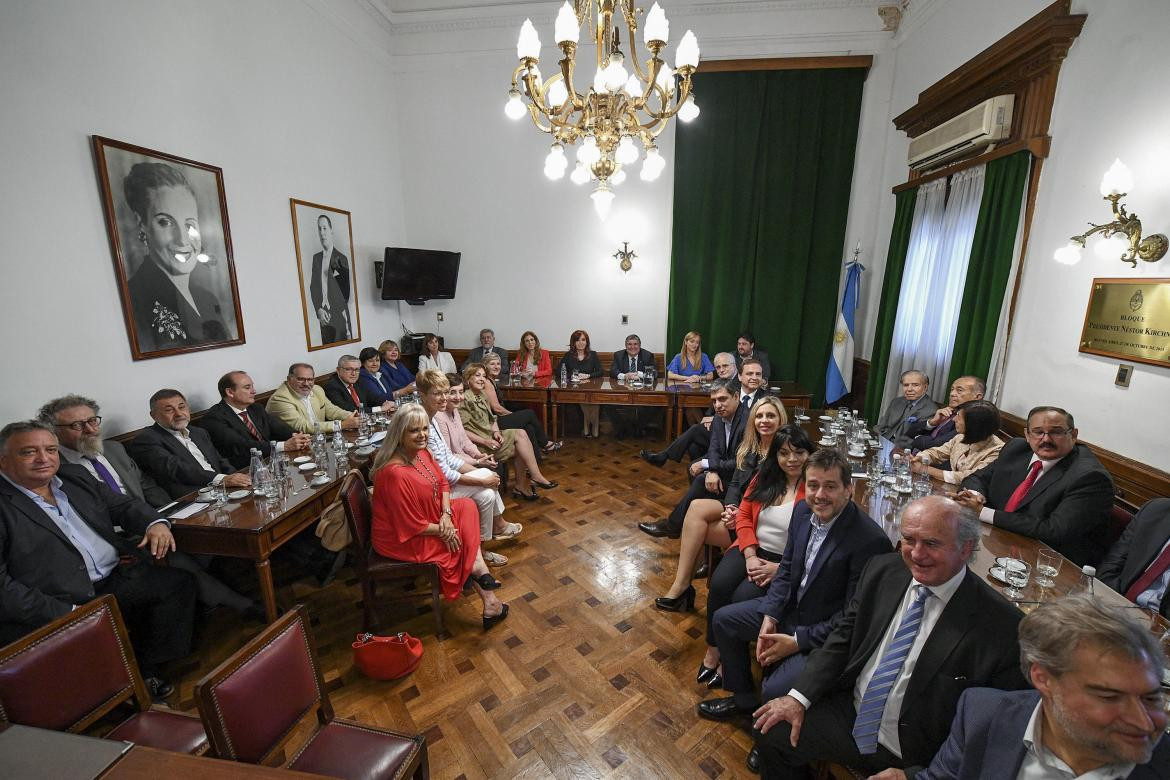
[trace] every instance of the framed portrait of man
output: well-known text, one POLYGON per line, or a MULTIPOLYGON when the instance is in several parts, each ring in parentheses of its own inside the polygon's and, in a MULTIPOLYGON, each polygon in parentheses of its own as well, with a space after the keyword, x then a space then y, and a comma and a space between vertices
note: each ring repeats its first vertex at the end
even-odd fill
POLYGON ((95 135, 92 140, 117 281, 133 359, 142 360, 245 343, 245 337, 237 285, 222 172, 218 167, 95 135))
POLYGON ((359 341, 361 337, 356 275, 353 262, 353 243, 350 211, 290 198, 290 202, 307 345, 310 351, 359 341))

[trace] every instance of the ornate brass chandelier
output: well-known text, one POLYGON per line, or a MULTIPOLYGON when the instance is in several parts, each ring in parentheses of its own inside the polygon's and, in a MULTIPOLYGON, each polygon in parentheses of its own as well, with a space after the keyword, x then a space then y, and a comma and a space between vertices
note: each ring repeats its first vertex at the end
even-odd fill
POLYGON ((579 185, 595 179, 597 184, 591 196, 599 216, 605 218, 614 197, 613 189, 626 179, 625 168, 638 160, 637 141, 645 150, 640 175, 644 181, 654 181, 666 165, 654 141, 674 116, 687 123, 700 114, 692 92, 691 78, 700 60, 696 36, 688 29, 677 46, 674 70, 660 57, 669 36, 669 23, 657 1, 646 16, 643 40, 651 56, 643 66, 636 49, 637 13, 632 0, 599 0, 594 13, 593 0, 566 0, 555 19, 554 36, 563 55, 557 72, 543 80, 539 69, 540 39, 529 18, 524 21, 516 50, 520 61, 514 71, 505 114, 516 121, 528 113, 538 129, 554 137, 543 171, 551 180, 562 179, 568 165, 565 148, 580 143, 571 180, 579 185), (581 92, 574 81, 577 47, 582 26, 586 26, 596 50, 591 82, 581 92), (622 37, 613 17, 619 13, 627 32, 624 40, 634 72, 627 72, 622 37))

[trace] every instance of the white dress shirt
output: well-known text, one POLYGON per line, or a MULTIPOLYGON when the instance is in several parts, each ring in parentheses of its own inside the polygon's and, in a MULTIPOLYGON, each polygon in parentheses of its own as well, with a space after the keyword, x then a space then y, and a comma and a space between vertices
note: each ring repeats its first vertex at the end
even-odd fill
POLYGON ((183 445, 186 450, 190 452, 203 470, 216 473, 210 484, 217 485, 223 481, 226 475, 217 473, 216 469, 212 467, 198 446, 191 438, 186 430, 179 431, 168 429, 171 434, 183 445))
POLYGON ((77 451, 58 444, 59 454, 63 456, 67 462, 84 467, 96 480, 104 482, 89 458, 93 457, 109 470, 124 495, 130 495, 122 478, 113 465, 104 455, 86 456, 77 451))
MULTIPOLYGON (((1032 464, 1040 460, 1042 469, 1029 490, 1030 493, 1035 487, 1053 467, 1064 458, 1049 460, 1041 460, 1034 454, 1030 460, 1028 465, 1028 469, 1025 473, 1025 480, 1027 474, 1031 471, 1032 464)), ((995 509, 984 506, 980 511, 979 516, 980 520, 990 524, 994 524, 994 515, 995 509)), ((986 497, 976 491, 970 491, 979 495, 986 500, 986 497)))
POLYGON ((804 556, 804 568, 802 578, 799 586, 801 591, 807 586, 809 575, 821 548, 826 538, 840 514, 840 512, 827 522, 823 522, 814 514, 810 515, 811 532, 804 556))
POLYGON ((1037 703, 1022 737, 1026 750, 1025 756, 1015 780, 1111 780, 1128 777, 1136 765, 1132 763, 1105 765, 1079 775, 1061 759, 1042 744, 1043 702, 1037 703))

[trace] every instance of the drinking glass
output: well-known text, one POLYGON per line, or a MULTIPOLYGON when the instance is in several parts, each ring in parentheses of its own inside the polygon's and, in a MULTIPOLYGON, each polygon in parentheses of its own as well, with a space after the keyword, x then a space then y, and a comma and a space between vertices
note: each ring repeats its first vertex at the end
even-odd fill
POLYGON ((222 479, 219 483, 213 486, 214 505, 217 507, 225 505, 227 502, 227 489, 222 479))
POLYGON ((805 417, 805 409, 802 407, 796 406, 798 407, 794 407, 794 413, 797 421, 803 421, 805 417))
POLYGON ((1040 547, 1037 553, 1037 561, 1035 570, 1036 576, 1036 584, 1044 588, 1052 588, 1059 573, 1063 559, 1059 553, 1049 547, 1040 547))
POLYGON ((1004 595, 1013 600, 1021 599, 1023 588, 1027 587, 1030 579, 1031 567, 1027 562, 1017 559, 1009 558, 1003 562, 1004 576, 1008 584, 1004 591, 1004 595))
POLYGON ((932 487, 929 475, 926 473, 915 473, 912 488, 912 494, 914 498, 920 498, 931 495, 932 487))

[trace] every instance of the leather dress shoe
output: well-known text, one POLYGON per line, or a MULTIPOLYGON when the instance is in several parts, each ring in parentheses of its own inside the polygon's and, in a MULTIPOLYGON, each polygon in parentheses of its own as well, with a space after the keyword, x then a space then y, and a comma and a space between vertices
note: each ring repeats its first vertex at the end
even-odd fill
POLYGON ((718 665, 715 667, 708 667, 701 662, 699 671, 696 676, 696 683, 705 685, 708 684, 710 680, 720 677, 718 669, 718 665))
POLYGON ((652 522, 640 522, 638 525, 639 530, 651 536, 660 538, 664 537, 668 538, 677 539, 681 537, 681 531, 677 531, 670 528, 668 520, 664 519, 652 522))
POLYGON ((708 577, 709 573, 709 568, 705 559, 700 565, 695 568, 692 574, 692 579, 704 579, 708 577))
POLYGON ((660 467, 664 465, 668 459, 667 455, 663 452, 654 452, 644 449, 639 451, 639 456, 645 461, 655 466, 660 467))
POLYGON ((174 692, 174 686, 157 677, 147 677, 144 681, 152 699, 156 702, 162 702, 174 692))
POLYGON ((760 774, 760 755, 757 747, 754 746, 749 752, 746 759, 746 765, 749 771, 755 774, 760 774))
POLYGON ((751 708, 744 709, 737 705, 733 696, 711 699, 698 702, 697 711, 699 716, 709 720, 722 721, 736 720, 751 715, 751 708))

